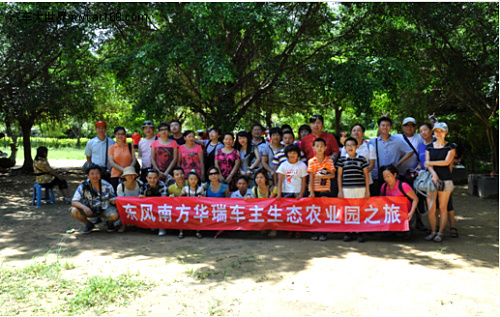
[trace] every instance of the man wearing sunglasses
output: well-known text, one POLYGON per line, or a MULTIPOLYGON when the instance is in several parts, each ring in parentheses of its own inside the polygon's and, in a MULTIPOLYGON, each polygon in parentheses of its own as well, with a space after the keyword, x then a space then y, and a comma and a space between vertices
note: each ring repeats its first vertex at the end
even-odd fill
POLYGON ((401 164, 398 168, 399 174, 404 174, 409 169, 414 170, 418 165, 418 152, 416 151, 423 140, 419 133, 415 133, 417 128, 416 121, 413 117, 408 117, 403 120, 402 126, 403 134, 396 134, 396 136, 406 142, 412 149, 415 153, 409 159, 401 163, 401 164))

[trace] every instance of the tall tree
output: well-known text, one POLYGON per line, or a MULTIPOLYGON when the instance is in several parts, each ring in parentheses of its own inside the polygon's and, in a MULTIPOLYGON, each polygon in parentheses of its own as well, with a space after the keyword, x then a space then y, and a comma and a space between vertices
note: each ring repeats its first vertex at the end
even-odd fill
MULTIPOLYGON (((136 110, 153 110, 163 114, 172 113, 172 109, 186 107, 202 115, 208 124, 232 129, 247 111, 283 80, 283 74, 290 69, 304 68, 307 62, 358 25, 359 21, 354 20, 343 29, 339 30, 338 18, 326 3, 157 3, 148 5, 154 14, 153 23, 147 28, 140 28, 119 26, 119 32, 114 33, 115 37, 133 45, 130 51, 110 61, 118 79, 136 93, 136 110), (148 37, 146 42, 137 39, 148 37)), ((124 46, 116 46, 123 51, 124 46)))
POLYGON ((37 122, 51 118, 60 118, 70 113, 92 108, 92 88, 86 77, 92 73, 91 64, 92 56, 88 49, 92 46, 92 32, 89 32, 86 25, 67 20, 61 13, 73 14, 85 8, 79 5, 36 3, 1 3, 0 8, 6 18, 1 21, 0 48, 0 111, 7 120, 18 123, 22 131, 25 163, 22 168, 31 172, 32 166, 30 135, 32 126, 37 122))

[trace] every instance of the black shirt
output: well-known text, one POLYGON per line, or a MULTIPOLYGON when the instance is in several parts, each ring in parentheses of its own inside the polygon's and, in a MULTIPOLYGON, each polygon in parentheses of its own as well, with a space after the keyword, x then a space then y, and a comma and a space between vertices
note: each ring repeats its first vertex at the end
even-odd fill
MULTIPOLYGON (((446 160, 449 151, 456 149, 456 144, 452 143, 448 143, 442 148, 434 148, 434 141, 427 146, 426 151, 429 151, 430 161, 441 161, 446 160)), ((444 181, 448 180, 452 180, 452 175, 449 166, 432 166, 439 178, 439 179, 444 181)))

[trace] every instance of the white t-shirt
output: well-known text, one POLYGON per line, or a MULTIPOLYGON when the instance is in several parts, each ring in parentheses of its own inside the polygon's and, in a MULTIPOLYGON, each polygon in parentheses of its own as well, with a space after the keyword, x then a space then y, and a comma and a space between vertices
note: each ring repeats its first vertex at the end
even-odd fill
MULTIPOLYGON (((409 159, 405 161, 398 167, 398 171, 400 174, 404 174, 407 169, 414 169, 417 167, 418 163, 418 159, 417 155, 413 154, 409 159)), ((408 139, 418 153, 418 148, 419 146, 423 141, 419 133, 415 133, 413 137, 408 137, 408 139)), ((402 134, 396 134, 395 136, 401 139, 406 144, 408 144, 404 138, 402 134)))
POLYGON ((231 194, 230 198, 244 198, 248 196, 250 196, 250 198, 254 198, 253 194, 251 190, 252 189, 247 189, 246 194, 242 196, 239 190, 236 191, 231 194))
POLYGON ((280 165, 277 170, 277 173, 284 175, 282 186, 282 193, 300 193, 302 186, 302 177, 306 176, 308 175, 307 170, 307 165, 301 161, 294 164, 290 164, 287 160, 280 165))
POLYGON ((205 195, 205 190, 203 185, 200 186, 199 185, 196 191, 192 190, 189 186, 184 186, 181 193, 182 196, 193 197, 200 197, 198 196, 204 197, 205 195))
POLYGON ((139 196, 140 192, 141 192, 142 182, 139 180, 136 181, 136 186, 133 190, 129 190, 129 189, 125 187, 124 183, 120 183, 117 188, 117 196, 120 197, 126 196, 129 197, 135 197, 139 196))
POLYGON ((153 138, 149 139, 145 138, 141 139, 138 146, 138 152, 139 158, 141 158, 142 159, 141 164, 142 168, 147 168, 152 167, 151 158, 151 144, 154 142, 155 138, 153 135, 153 138))

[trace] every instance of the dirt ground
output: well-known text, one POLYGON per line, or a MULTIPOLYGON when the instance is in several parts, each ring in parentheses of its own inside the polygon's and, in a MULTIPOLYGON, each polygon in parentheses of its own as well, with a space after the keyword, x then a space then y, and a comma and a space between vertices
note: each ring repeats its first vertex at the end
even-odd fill
MULTIPOLYGON (((403 315, 499 315, 499 200, 484 200, 467 195, 467 186, 458 186, 454 194, 459 238, 450 238, 448 229, 442 243, 424 241, 425 232, 418 232, 409 242, 394 236, 379 233, 366 236, 366 243, 343 242, 341 233, 330 233, 326 242, 312 241, 306 233, 302 239, 286 239, 283 234, 272 240, 255 232, 224 232, 218 239, 213 239, 213 232, 207 232, 204 239, 198 241, 190 231, 183 240, 179 240, 173 231, 162 237, 149 230, 133 229, 121 234, 98 231, 85 236, 79 232, 68 234, 67 229, 82 229, 78 222, 72 218, 56 189, 57 205, 31 206, 31 192, 34 176, 12 173, 0 175, 0 265, 4 267, 25 266, 35 258, 55 254, 74 264, 74 268, 65 272, 67 279, 85 279, 92 275, 115 276, 128 272, 155 285, 151 290, 140 294, 125 306, 109 308, 104 314, 115 315, 371 315, 378 314, 403 315)), ((64 172, 72 193, 85 177, 77 168, 82 162, 50 160, 51 164, 64 172)))

